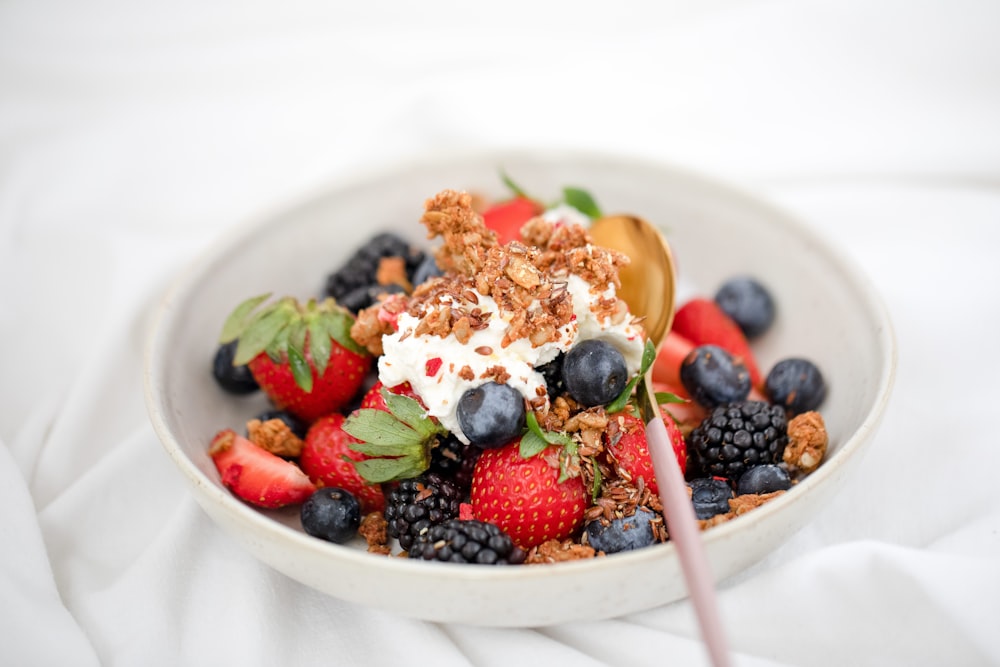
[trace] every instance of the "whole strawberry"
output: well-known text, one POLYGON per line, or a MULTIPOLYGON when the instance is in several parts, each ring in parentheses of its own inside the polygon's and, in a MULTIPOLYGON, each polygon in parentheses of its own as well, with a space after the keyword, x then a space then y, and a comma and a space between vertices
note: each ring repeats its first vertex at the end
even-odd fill
MULTIPOLYGON (((382 392, 384 386, 380 380, 379 380, 366 392, 359 406, 360 409, 372 409, 388 411, 387 404, 382 392)), ((410 397, 418 401, 421 401, 407 381, 403 383, 388 389, 391 393, 410 397)))
POLYGON ((359 390, 372 364, 372 357, 351 339, 349 332, 355 318, 329 298, 318 304, 314 299, 303 305, 291 297, 286 297, 256 310, 271 295, 264 295, 249 299, 238 306, 226 321, 220 339, 221 344, 239 340, 232 364, 246 364, 255 380, 278 408, 286 410, 303 420, 310 421, 339 410, 351 400, 359 390))
MULTIPOLYGON (((652 461, 649 451, 645 425, 641 419, 629 412, 622 412, 609 416, 609 425, 606 433, 607 443, 605 449, 610 462, 620 475, 635 484, 642 478, 645 486, 655 493, 659 492, 652 461)), ((665 415, 663 420, 682 474, 686 471, 687 451, 684 438, 678 426, 669 415, 665 415)))
POLYGON ((476 465, 472 481, 471 502, 475 518, 495 525, 508 534, 519 547, 527 549, 552 539, 562 540, 571 537, 582 526, 587 500, 585 487, 581 476, 567 473, 566 456, 566 448, 561 445, 548 445, 539 452, 522 452, 522 439, 518 439, 502 447, 484 450, 476 465))
POLYGON ((353 494, 358 500, 364 513, 384 510, 385 500, 380 484, 370 483, 361 476, 353 462, 365 460, 367 456, 353 450, 350 446, 359 442, 342 429, 346 418, 338 412, 321 418, 312 425, 307 434, 299 461, 302 469, 318 486, 343 488, 353 494))

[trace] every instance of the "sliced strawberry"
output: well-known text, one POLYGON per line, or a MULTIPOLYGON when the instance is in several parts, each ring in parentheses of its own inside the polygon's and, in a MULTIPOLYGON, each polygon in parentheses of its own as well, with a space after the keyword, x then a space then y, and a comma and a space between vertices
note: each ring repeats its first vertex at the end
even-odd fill
POLYGON ((497 525, 509 535, 518 546, 527 550, 550 539, 565 539, 573 535, 582 524, 587 503, 585 487, 580 476, 572 476, 560 481, 560 446, 550 446, 541 452, 527 458, 522 458, 519 439, 502 447, 484 450, 476 465, 472 481, 471 502, 476 519, 497 525))
POLYGON ((268 452, 229 428, 218 433, 212 440, 209 451, 224 485, 243 500, 262 507, 275 508, 304 502, 317 488, 303 471, 293 463, 268 452))
POLYGON ((358 500, 364 513, 383 510, 386 502, 380 485, 367 482, 359 473, 352 461, 361 461, 368 457, 351 449, 351 444, 360 442, 342 429, 346 417, 338 413, 319 418, 310 428, 304 443, 300 461, 303 470, 318 486, 342 488, 352 493, 358 500))
POLYGON ((695 344, 672 329, 657 350, 657 355, 652 369, 654 382, 665 384, 675 388, 672 392, 687 399, 688 394, 683 388, 679 375, 681 364, 690 351, 694 349, 695 344))
POLYGON ((511 241, 520 239, 520 229, 526 222, 542 213, 543 209, 538 203, 530 199, 521 196, 493 205, 482 214, 486 226, 497 234, 499 243, 505 244, 511 241))
POLYGON ((754 387, 761 387, 761 375, 747 339, 739 327, 713 300, 702 298, 694 298, 685 303, 676 311, 672 330, 691 341, 696 346, 711 344, 720 346, 742 361, 750 374, 751 382, 754 387))

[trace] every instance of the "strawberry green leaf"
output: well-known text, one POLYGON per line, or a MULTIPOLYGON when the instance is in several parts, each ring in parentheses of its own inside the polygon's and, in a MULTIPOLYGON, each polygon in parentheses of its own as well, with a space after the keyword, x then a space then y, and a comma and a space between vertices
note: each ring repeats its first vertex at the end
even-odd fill
POLYGON ((227 343, 239 337, 242 333, 250 319, 251 312, 259 305, 268 299, 272 295, 269 293, 262 295, 250 298, 239 304, 227 318, 223 326, 219 341, 221 343, 227 343))
POLYGON ((316 367, 318 373, 321 377, 326 369, 331 352, 330 339, 325 329, 317 318, 313 317, 308 321, 308 325, 309 342, 308 346, 312 360, 316 367))
POLYGON ((359 474, 371 483, 381 483, 412 478, 427 470, 429 463, 413 456, 403 456, 396 458, 379 458, 354 461, 349 458, 344 457, 354 465, 359 474))
POLYGON ((419 402, 412 398, 404 395, 394 393, 383 387, 381 393, 391 414, 418 433, 421 437, 425 439, 435 435, 445 434, 446 430, 428 416, 426 412, 419 402))
POLYGON ((301 349, 295 342, 290 340, 287 350, 287 354, 292 373, 296 383, 304 392, 311 393, 313 386, 313 378, 312 371, 301 349))
POLYGON ((354 318, 347 311, 337 310, 338 311, 326 314, 322 319, 330 338, 346 349, 359 354, 367 354, 367 350, 356 343, 350 334, 350 330, 354 323, 354 318))
POLYGON ((288 314, 277 308, 268 312, 255 322, 251 323, 240 337, 236 353, 234 357, 234 365, 241 365, 245 364, 269 347, 272 342, 288 325, 288 314))
POLYGON ((290 331, 290 327, 286 326, 275 336, 271 342, 265 349, 265 351, 274 363, 279 364, 283 363, 283 353, 287 350, 290 331))
POLYGON ((571 187, 565 187, 563 191, 565 203, 591 218, 596 220, 602 216, 602 212, 593 197, 586 191, 582 189, 571 187))
POLYGON ((343 430, 356 439, 366 443, 383 446, 406 446, 423 445, 423 439, 419 433, 388 412, 375 409, 360 409, 344 420, 343 430))

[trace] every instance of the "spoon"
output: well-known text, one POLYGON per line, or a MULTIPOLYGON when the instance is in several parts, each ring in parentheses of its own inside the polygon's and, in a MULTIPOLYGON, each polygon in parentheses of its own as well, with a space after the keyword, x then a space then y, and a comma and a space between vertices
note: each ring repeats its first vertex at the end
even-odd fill
MULTIPOLYGON (((675 457, 655 396, 651 368, 645 375, 637 393, 642 420, 647 423, 647 439, 656 477, 659 481, 659 493, 671 539, 677 549, 686 584, 712 664, 719 667, 731 664, 717 603, 714 582, 701 539, 700 531, 682 473, 675 457)), ((627 303, 632 314, 644 318, 644 326, 650 341, 658 348, 670 328, 675 308, 675 270, 672 253, 664 237, 656 227, 641 218, 628 215, 602 216, 588 230, 595 244, 622 252, 630 258, 630 263, 620 271, 621 287, 619 295, 627 303)))

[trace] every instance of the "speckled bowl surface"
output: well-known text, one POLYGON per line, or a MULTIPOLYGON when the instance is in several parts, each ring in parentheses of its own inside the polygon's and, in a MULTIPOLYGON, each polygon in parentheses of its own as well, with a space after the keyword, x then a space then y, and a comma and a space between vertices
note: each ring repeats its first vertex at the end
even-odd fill
POLYGON ((498 626, 534 626, 623 615, 682 598, 686 593, 676 551, 670 543, 609 557, 544 566, 498 568, 431 563, 370 555, 361 542, 340 547, 308 536, 300 528, 297 510, 261 511, 241 502, 223 487, 206 447, 218 429, 238 426, 267 405, 262 395, 235 398, 218 390, 208 369, 224 316, 245 297, 267 292, 308 297, 320 294, 326 274, 377 231, 390 229, 422 243, 425 229, 417 222, 425 199, 446 187, 505 195, 497 170, 501 168, 534 194, 556 197, 565 184, 588 188, 606 212, 636 213, 663 226, 677 258, 681 284, 709 295, 726 277, 743 272, 757 276, 773 290, 780 310, 776 325, 753 345, 762 370, 791 355, 810 357, 821 367, 831 388, 822 409, 832 444, 821 468, 781 497, 756 510, 702 534, 712 570, 720 580, 757 563, 814 516, 850 475, 874 436, 893 384, 896 356, 892 326, 878 296, 854 266, 809 229, 781 211, 749 195, 684 170, 621 156, 557 152, 515 152, 461 155, 410 163, 335 186, 294 208, 253 220, 232 230, 181 276, 164 300, 146 354, 145 383, 149 413, 158 436, 207 514, 259 559, 292 578, 339 598, 427 620, 498 626))

